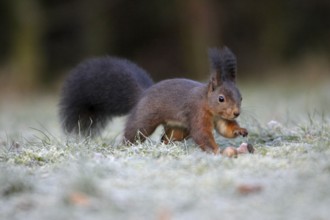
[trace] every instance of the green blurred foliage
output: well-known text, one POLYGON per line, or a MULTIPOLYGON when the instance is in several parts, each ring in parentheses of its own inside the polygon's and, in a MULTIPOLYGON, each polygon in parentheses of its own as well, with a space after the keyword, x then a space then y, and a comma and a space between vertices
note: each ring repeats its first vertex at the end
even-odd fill
MULTIPOLYGON (((78 63, 90 57, 109 55, 124 57, 133 60, 150 72, 153 78, 157 80, 178 76, 203 80, 208 76, 207 47, 228 45, 238 57, 239 68, 250 74, 277 65, 288 64, 309 55, 322 56, 328 58, 330 54, 330 0, 276 0, 271 1, 207 0, 203 1, 195 0, 159 0, 155 1, 103 0, 94 1, 88 0, 2 0, 0 4, 0 25, 2 33, 0 37, 0 86, 10 83, 18 87, 33 88, 46 88, 57 83, 78 63)), ((243 74, 242 79, 250 77, 243 74)))

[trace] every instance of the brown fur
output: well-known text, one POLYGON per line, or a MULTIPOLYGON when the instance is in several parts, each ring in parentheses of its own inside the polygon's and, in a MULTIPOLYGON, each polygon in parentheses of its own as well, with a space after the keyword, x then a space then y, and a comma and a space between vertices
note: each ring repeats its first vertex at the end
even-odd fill
POLYGON ((174 141, 181 141, 188 138, 189 137, 189 133, 187 129, 181 127, 175 126, 166 126, 165 128, 165 132, 161 139, 163 143, 167 144, 174 141))
POLYGON ((248 133, 246 129, 245 128, 241 128, 238 123, 234 120, 230 121, 231 120, 227 120, 220 118, 215 121, 215 128, 218 133, 227 138, 234 138, 241 135, 245 137, 248 133))
POLYGON ((240 114, 241 96, 235 84, 236 76, 236 59, 227 47, 220 51, 216 50, 210 51, 210 55, 212 70, 209 83, 205 84, 186 79, 175 79, 165 80, 158 83, 146 90, 141 99, 131 112, 128 118, 125 130, 124 137, 127 142, 133 143, 138 140, 143 141, 154 132, 157 126, 164 125, 165 129, 165 134, 162 139, 167 143, 170 141, 179 141, 184 139, 190 137, 205 151, 210 151, 216 154, 220 153, 219 148, 213 136, 213 129, 216 129, 223 136, 232 138, 240 135, 247 136, 247 130, 240 127, 234 119, 240 114), (220 102, 220 95, 224 99, 220 102))

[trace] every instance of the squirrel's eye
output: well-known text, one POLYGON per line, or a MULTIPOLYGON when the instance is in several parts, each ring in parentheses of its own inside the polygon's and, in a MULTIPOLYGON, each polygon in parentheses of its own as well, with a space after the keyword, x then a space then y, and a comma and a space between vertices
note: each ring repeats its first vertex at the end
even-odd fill
POLYGON ((224 102, 225 100, 225 99, 223 95, 220 95, 219 98, 219 102, 224 102))

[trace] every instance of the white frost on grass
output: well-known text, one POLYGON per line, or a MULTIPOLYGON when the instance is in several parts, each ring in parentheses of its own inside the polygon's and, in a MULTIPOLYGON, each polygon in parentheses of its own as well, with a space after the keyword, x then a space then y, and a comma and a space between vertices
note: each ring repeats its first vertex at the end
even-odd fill
MULTIPOLYGON (((0 160, 0 219, 161 219, 322 219, 328 219, 329 215, 330 193, 328 185, 330 181, 330 160, 329 115, 311 114, 296 111, 301 105, 294 106, 296 118, 305 117, 302 121, 291 119, 287 122, 278 118, 260 115, 260 109, 257 116, 242 116, 241 124, 249 129, 249 137, 230 140, 216 136, 217 142, 223 147, 230 145, 237 146, 242 142, 247 141, 255 146, 256 150, 254 155, 240 155, 237 160, 208 154, 200 151, 192 141, 167 145, 159 143, 155 139, 129 147, 120 144, 114 140, 120 133, 120 126, 112 125, 113 131, 104 133, 102 137, 92 140, 88 138, 69 138, 61 135, 56 116, 55 101, 40 100, 32 105, 17 104, 14 111, 8 107, 1 109, 0 160), (266 126, 270 120, 276 120, 276 126, 266 126), (24 113, 16 109, 24 109, 24 113)), ((268 97, 265 93, 263 100, 261 95, 253 105, 267 106, 268 97)))

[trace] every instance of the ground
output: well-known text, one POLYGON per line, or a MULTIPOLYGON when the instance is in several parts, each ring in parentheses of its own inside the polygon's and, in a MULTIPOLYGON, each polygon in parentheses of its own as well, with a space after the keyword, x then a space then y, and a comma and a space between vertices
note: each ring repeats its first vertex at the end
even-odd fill
POLYGON ((256 153, 247 155, 241 155, 237 158, 226 158, 201 152, 192 141, 166 145, 159 143, 157 134, 145 143, 129 147, 119 144, 124 118, 119 119, 110 124, 101 137, 94 139, 79 137, 68 137, 62 134, 57 117, 57 96, 32 96, 16 99, 10 97, 2 98, 0 108, 0 219, 157 219, 161 220, 178 219, 329 219, 330 189, 330 141, 329 134, 330 84, 326 82, 317 86, 294 89, 285 86, 280 89, 276 86, 241 86, 243 97, 243 111, 238 122, 250 131, 249 137, 230 140, 216 135, 217 141, 221 147, 238 145, 244 141, 255 145, 256 153))

